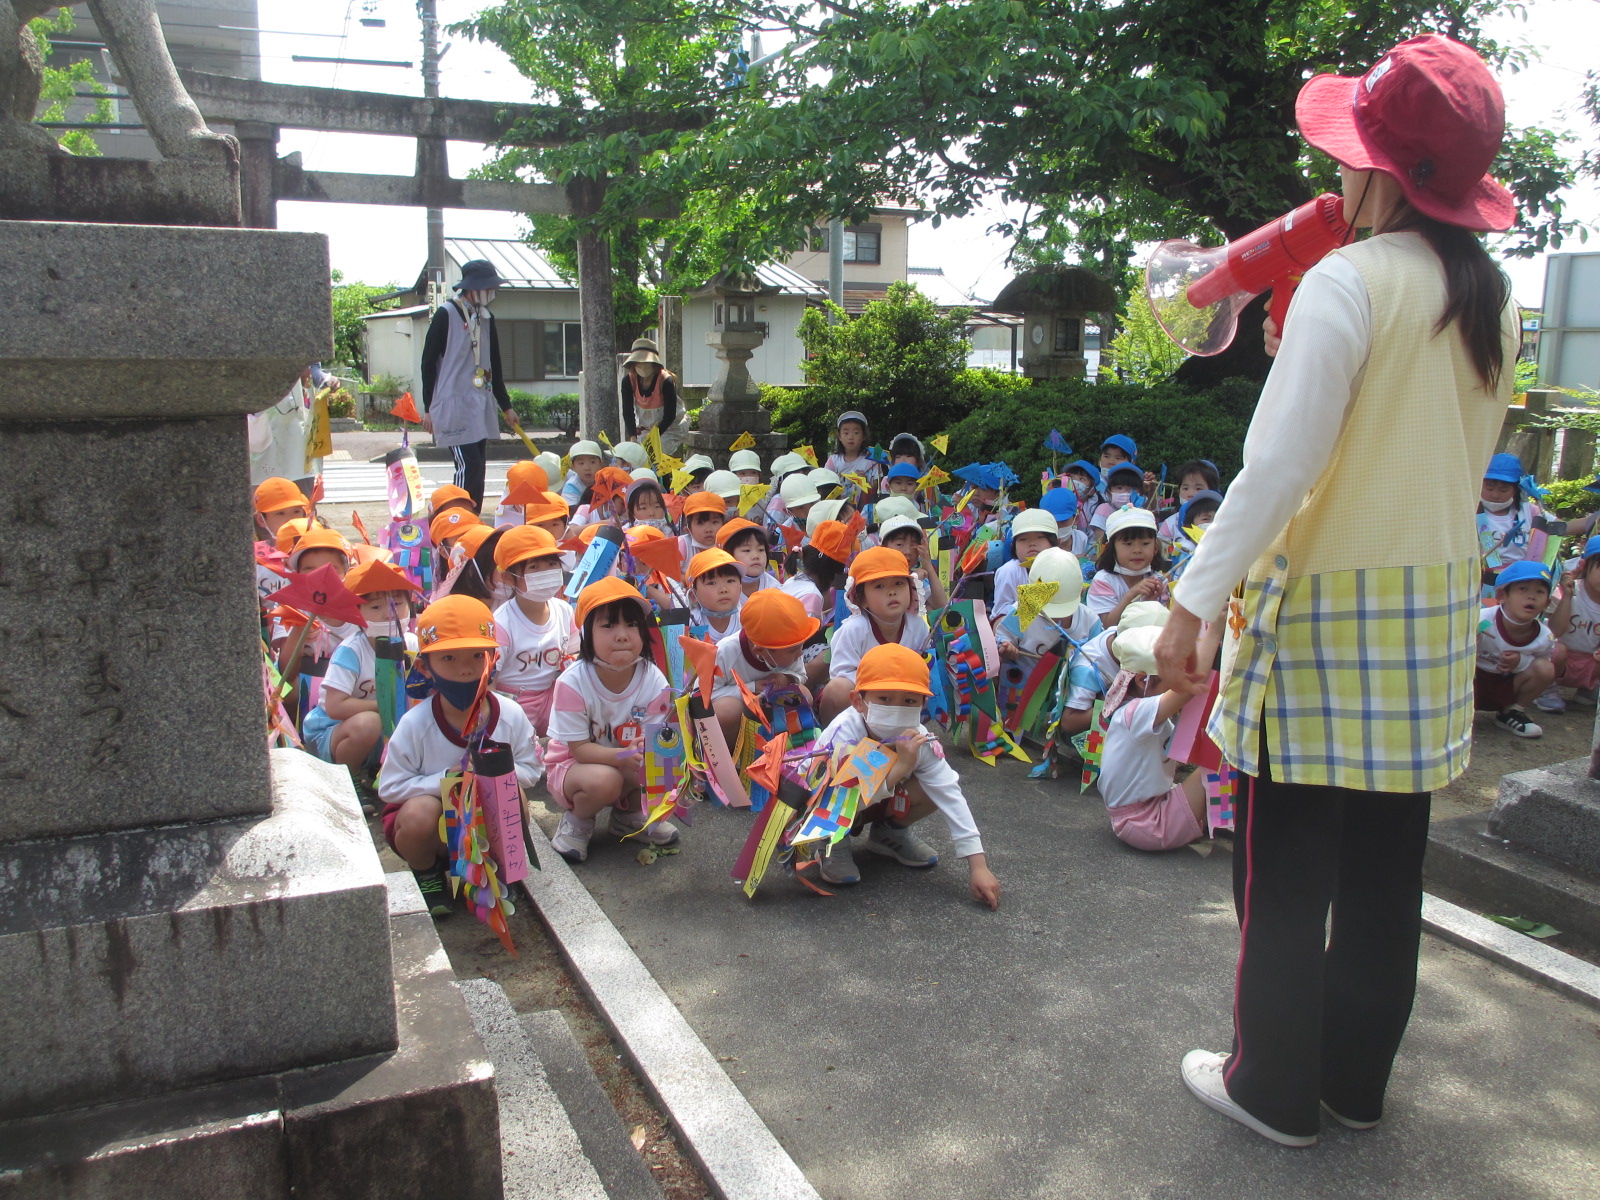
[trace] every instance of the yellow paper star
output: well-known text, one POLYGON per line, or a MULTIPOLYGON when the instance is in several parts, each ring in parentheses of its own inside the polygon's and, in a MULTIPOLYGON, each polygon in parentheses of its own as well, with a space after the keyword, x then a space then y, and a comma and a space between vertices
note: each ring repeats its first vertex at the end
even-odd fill
POLYGON ((814 450, 808 445, 799 447, 794 451, 798 454, 814 469, 818 466, 817 458, 814 450))
MULTIPOLYGON (((563 455, 560 462, 559 467, 563 480, 570 469, 571 463, 570 455, 563 455)), ((553 483, 556 481, 550 481, 553 483)))
POLYGON ((754 437, 748 430, 741 433, 737 439, 729 445, 729 452, 735 452, 754 447, 756 443, 754 437))
POLYGON ((673 471, 669 488, 674 492, 680 492, 693 479, 693 473, 686 470, 678 469, 673 471))
POLYGON ((597 440, 608 450, 613 449, 613 444, 604 430, 600 430, 597 434, 597 440))
POLYGON ((743 517, 758 503, 767 495, 768 487, 764 484, 759 483, 741 485, 738 507, 738 516, 743 517))
POLYGON ((1059 590, 1060 584, 1056 581, 1039 581, 1019 585, 1017 592, 1017 618, 1019 629, 1025 631, 1042 612, 1045 605, 1051 601, 1059 590))
POLYGON ((942 454, 947 453, 949 438, 947 434, 940 434, 928 439, 928 443, 936 449, 942 454))

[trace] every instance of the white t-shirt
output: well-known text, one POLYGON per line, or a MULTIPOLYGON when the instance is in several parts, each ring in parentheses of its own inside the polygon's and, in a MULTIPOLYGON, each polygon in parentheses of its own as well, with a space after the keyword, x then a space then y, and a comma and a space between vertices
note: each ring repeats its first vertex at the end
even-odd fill
POLYGON ((1017 590, 1020 585, 1028 581, 1028 570, 1020 560, 1014 558, 1001 566, 994 574, 993 611, 1015 606, 1017 590))
MULTIPOLYGON (((842 677, 854 679, 861 659, 865 653, 881 643, 871 617, 863 612, 852 616, 842 623, 835 632, 830 644, 830 679, 842 677)), ((927 621, 922 617, 908 612, 902 620, 898 643, 920 654, 926 650, 931 640, 931 631, 927 621)))
MULTIPOLYGON (((938 809, 944 819, 957 856, 963 858, 983 852, 981 837, 961 788, 958 774, 945 759, 942 747, 935 737, 920 745, 915 769, 912 775, 938 809)), ((818 747, 830 747, 836 744, 855 745, 871 737, 862 713, 850 706, 837 716, 819 735, 818 747)), ((863 805, 884 798, 884 792, 872 797, 863 797, 863 805)))
POLYGON ((1121 670, 1110 651, 1110 643, 1116 632, 1116 626, 1102 631, 1083 644, 1079 653, 1071 658, 1069 669, 1069 691, 1064 707, 1081 710, 1089 710, 1121 670))
MULTIPOLYGON (((1102 616, 1114 608, 1130 590, 1133 585, 1151 575, 1148 569, 1137 576, 1129 576, 1113 571, 1100 570, 1095 573, 1086 592, 1084 603, 1102 616)), ((1164 581, 1154 598, 1158 603, 1167 604, 1170 595, 1164 581)))
POLYGON ((740 637, 735 636, 722 639, 717 643, 716 664, 718 671, 712 697, 739 696, 739 689, 731 674, 736 674, 749 685, 774 676, 786 676, 800 683, 804 683, 804 667, 800 658, 788 666, 774 669, 752 663, 744 656, 740 637))
MULTIPOLYGON (((443 717, 441 700, 436 696, 409 709, 399 720, 385 750, 378 785, 379 798, 386 804, 396 804, 417 795, 440 796, 442 774, 460 768, 467 752, 467 743, 443 717)), ((519 783, 530 788, 542 778, 544 770, 531 722, 518 704, 502 701, 491 692, 487 696, 489 739, 510 745, 519 783)))
MULTIPOLYGON (((998 641, 1016 644, 1023 654, 1035 657, 1052 650, 1060 643, 1064 633, 1076 643, 1082 644, 1102 631, 1099 615, 1086 605, 1080 604, 1064 624, 1041 614, 1034 619, 1018 640, 1011 635, 1009 628, 1004 622, 1011 610, 996 611, 994 627, 998 641)), ((1071 647, 1065 647, 1065 653, 1071 653, 1071 647)))
POLYGON ((820 619, 824 617, 824 599, 820 588, 807 576, 796 574, 782 584, 782 591, 799 599, 808 615, 820 619))
POLYGON ((1560 637, 1561 643, 1578 654, 1592 654, 1600 644, 1600 603, 1590 598, 1581 578, 1573 584, 1574 593, 1570 614, 1572 623, 1567 632, 1560 637))
MULTIPOLYGON (((1553 652, 1554 638, 1542 619, 1536 622, 1536 637, 1526 645, 1514 645, 1505 638, 1507 628, 1502 622, 1500 606, 1496 605, 1481 609, 1477 646, 1477 666, 1479 670, 1495 674, 1515 674, 1525 670, 1538 658, 1549 658, 1553 652), (1514 651, 1519 655, 1516 667, 1510 672, 1503 671, 1498 664, 1499 656, 1508 651, 1514 651)), ((1517 636, 1526 636, 1526 628, 1510 630, 1517 636)))
POLYGON ((691 627, 705 626, 709 640, 720 643, 724 639, 737 637, 742 627, 740 615, 746 598, 741 593, 733 610, 728 615, 728 625, 721 630, 711 623, 711 615, 697 604, 689 605, 691 627))
POLYGON ((592 663, 580 659, 565 670, 556 681, 549 721, 548 759, 552 764, 572 760, 569 745, 586 741, 608 747, 620 747, 636 743, 642 738, 644 725, 669 713, 670 691, 667 679, 654 664, 643 660, 636 664, 632 678, 623 692, 612 692, 600 680, 592 663))
POLYGON ((1176 725, 1175 717, 1156 725, 1155 720, 1161 696, 1130 700, 1115 710, 1108 724, 1103 747, 1098 787, 1108 809, 1165 796, 1172 788, 1177 764, 1165 755, 1176 725))
POLYGON ((537 626, 523 611, 515 599, 509 600, 494 612, 496 637, 502 649, 496 683, 501 690, 514 694, 545 691, 553 686, 565 658, 577 648, 573 607, 566 601, 558 597, 548 600, 547 622, 537 626))

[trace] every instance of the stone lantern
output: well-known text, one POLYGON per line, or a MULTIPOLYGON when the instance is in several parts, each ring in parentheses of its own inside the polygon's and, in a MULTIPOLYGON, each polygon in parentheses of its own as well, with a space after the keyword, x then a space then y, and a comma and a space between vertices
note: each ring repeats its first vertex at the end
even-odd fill
POLYGON ((709 455, 719 468, 727 465, 730 444, 746 431, 755 436, 755 448, 765 463, 786 447, 787 438, 771 432, 770 417, 760 405, 759 385, 750 377, 748 365, 754 350, 763 344, 768 334, 767 323, 756 320, 759 302, 780 290, 754 276, 724 272, 689 295, 708 297, 712 300, 712 331, 705 335, 706 344, 713 348, 721 366, 700 413, 698 429, 687 434, 684 441, 694 452, 709 455))
POLYGON ((1056 263, 1028 271, 1012 280, 989 307, 993 310, 1022 316, 1020 365, 1025 376, 1038 379, 1083 379, 1086 373, 1085 316, 1116 310, 1117 292, 1101 278, 1083 267, 1056 263))

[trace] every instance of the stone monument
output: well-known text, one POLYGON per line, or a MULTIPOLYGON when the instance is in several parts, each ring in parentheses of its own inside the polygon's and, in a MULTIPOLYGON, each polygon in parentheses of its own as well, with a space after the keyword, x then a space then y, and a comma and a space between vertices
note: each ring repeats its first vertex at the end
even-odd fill
POLYGON ((777 291, 754 278, 724 273, 690 295, 711 297, 713 302, 713 329, 705 335, 706 344, 714 349, 721 368, 700 411, 698 429, 684 436, 686 452, 705 454, 712 458, 718 468, 727 468, 731 444, 745 431, 752 435, 764 466, 787 448, 787 436, 772 433, 770 417, 760 404, 760 390, 747 369, 754 350, 766 340, 766 325, 755 320, 758 300, 777 291))
MULTIPOLYGON (((495 1079, 426 913, 391 915, 385 881, 347 775, 297 751, 266 750, 244 418, 281 395, 304 365, 330 355, 329 261, 323 236, 240 229, 0 220, 0 515, 0 980, 0 1192, 9 1197, 499 1197, 501 1185, 495 1079)), ((141 220, 157 215, 136 179, 133 206, 141 220)), ((114 19, 150 4, 94 5, 114 19)), ((93 196, 96 210, 116 211, 116 189, 93 196)), ((196 136, 204 168, 219 141, 196 136)))
POLYGON ((1091 313, 1114 312, 1118 303, 1116 293, 1104 280, 1084 267, 1053 263, 1025 272, 1009 282, 989 308, 994 311, 1022 316, 1020 368, 1027 377, 1038 379, 1084 379, 1087 368, 1084 319, 1091 313))

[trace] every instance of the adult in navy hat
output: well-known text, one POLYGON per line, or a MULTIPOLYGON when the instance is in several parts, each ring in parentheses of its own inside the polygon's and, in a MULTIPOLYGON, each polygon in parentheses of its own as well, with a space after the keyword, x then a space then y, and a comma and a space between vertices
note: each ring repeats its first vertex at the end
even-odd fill
POLYGON ((422 352, 423 427, 433 434, 435 444, 452 449, 456 469, 454 483, 468 492, 476 508, 482 510, 487 441, 500 436, 496 407, 513 429, 517 424, 503 377, 498 332, 489 309, 503 281, 489 261, 480 259, 466 262, 455 288, 457 296, 440 304, 428 331, 422 352))

